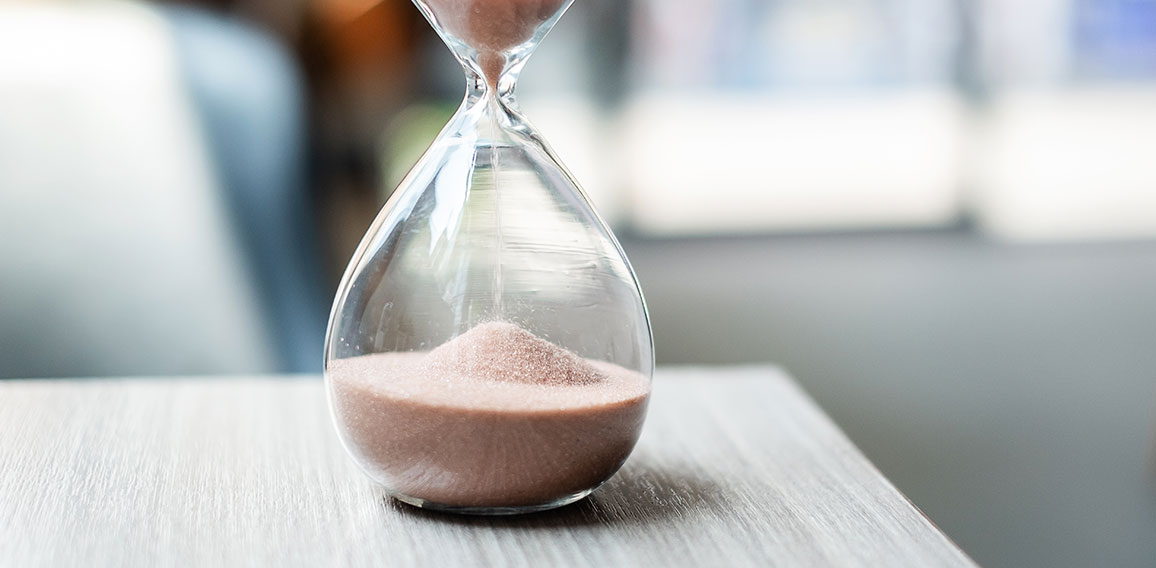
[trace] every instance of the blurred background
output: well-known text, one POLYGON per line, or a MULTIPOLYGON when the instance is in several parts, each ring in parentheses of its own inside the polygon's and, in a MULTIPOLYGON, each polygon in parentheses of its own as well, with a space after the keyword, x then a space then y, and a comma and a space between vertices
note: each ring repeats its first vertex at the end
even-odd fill
MULTIPOLYGON (((660 365, 776 362, 790 371, 894 483, 981 564, 996 566, 1156 566, 1156 0, 579 0, 529 62, 518 90, 523 107, 577 176, 620 238, 648 295, 660 365)), ((456 107, 464 88, 459 67, 413 6, 406 0, 211 0, 183 3, 11 1, 0 5, 0 378, 319 371, 325 319, 339 274, 377 210, 456 107)))

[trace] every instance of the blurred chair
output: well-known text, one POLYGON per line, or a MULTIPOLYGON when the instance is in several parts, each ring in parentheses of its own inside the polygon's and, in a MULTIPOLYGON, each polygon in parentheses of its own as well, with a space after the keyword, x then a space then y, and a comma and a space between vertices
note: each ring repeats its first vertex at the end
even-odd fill
POLYGON ((170 22, 180 68, 202 124, 221 188, 225 191, 237 229, 258 286, 263 309, 267 315, 283 371, 320 371, 320 356, 329 297, 324 296, 319 240, 310 212, 305 185, 305 110, 300 77, 294 63, 280 43, 236 21, 190 8, 170 7, 163 12, 170 22))
POLYGON ((298 81, 284 53, 270 39, 239 25, 187 10, 161 11, 142 4, 105 2, 74 4, 7 4, 0 19, 0 377, 17 377, 260 372, 319 369, 323 316, 302 196, 299 150, 301 127, 298 81))

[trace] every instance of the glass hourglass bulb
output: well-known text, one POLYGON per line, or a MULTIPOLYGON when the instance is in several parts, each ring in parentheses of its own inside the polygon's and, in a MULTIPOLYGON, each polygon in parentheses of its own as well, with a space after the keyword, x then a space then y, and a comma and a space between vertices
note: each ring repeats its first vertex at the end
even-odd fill
POLYGON ((634 448, 646 413, 653 362, 651 331, 638 283, 614 236, 596 214, 568 171, 517 109, 513 93, 517 75, 531 52, 572 0, 414 0, 466 69, 467 93, 461 107, 390 198, 354 254, 339 287, 330 320, 325 349, 325 379, 334 421, 344 446, 363 471, 398 499, 416 506, 467 513, 517 513, 552 508, 581 499, 614 474, 634 448))

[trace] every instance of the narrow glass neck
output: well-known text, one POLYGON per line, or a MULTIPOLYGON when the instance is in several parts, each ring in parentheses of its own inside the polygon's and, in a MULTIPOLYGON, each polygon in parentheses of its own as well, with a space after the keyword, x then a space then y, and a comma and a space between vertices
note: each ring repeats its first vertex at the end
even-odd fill
POLYGON ((495 80, 491 82, 481 70, 473 64, 463 65, 466 76, 466 95, 465 106, 472 107, 480 104, 497 103, 509 110, 516 109, 516 104, 514 93, 519 69, 508 69, 504 72, 499 74, 495 80))
POLYGON ((471 65, 467 65, 466 73, 467 83, 466 95, 461 106, 447 125, 446 131, 455 133, 459 136, 473 140, 477 143, 512 143, 517 139, 523 143, 537 143, 538 136, 534 132, 532 127, 518 108, 514 94, 514 88, 518 69, 511 69, 501 76, 497 86, 493 86, 471 65))

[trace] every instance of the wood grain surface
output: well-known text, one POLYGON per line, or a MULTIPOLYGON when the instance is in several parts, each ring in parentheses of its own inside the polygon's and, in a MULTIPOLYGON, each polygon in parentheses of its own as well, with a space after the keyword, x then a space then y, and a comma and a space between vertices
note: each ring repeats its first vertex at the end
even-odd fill
POLYGON ((791 380, 773 367, 660 370, 656 379, 650 414, 640 445, 622 470, 592 497, 563 509, 520 517, 464 517, 424 512, 388 499, 345 456, 330 422, 321 381, 313 377, 0 381, 0 566, 306 565, 397 566, 636 566, 974 566, 970 559, 913 507, 867 460, 791 380))

